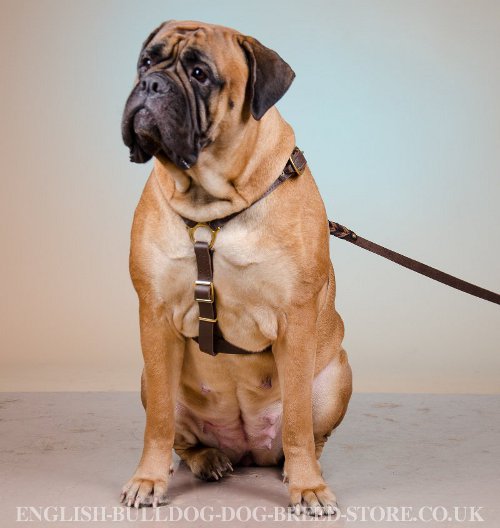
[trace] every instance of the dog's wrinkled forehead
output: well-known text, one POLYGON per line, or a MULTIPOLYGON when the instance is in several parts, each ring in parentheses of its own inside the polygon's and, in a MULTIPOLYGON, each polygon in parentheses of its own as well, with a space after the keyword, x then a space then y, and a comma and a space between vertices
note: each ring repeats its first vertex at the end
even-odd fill
MULTIPOLYGON (((236 43, 237 36, 241 36, 237 31, 220 26, 204 24, 199 22, 181 21, 167 21, 159 26, 151 33, 143 44, 139 58, 138 66, 140 67, 142 61, 146 59, 154 62, 161 62, 164 67, 172 66, 179 60, 186 60, 194 62, 201 61, 215 69, 223 68, 227 63, 228 56, 231 52, 233 42, 236 43)), ((233 49, 238 50, 237 45, 233 49)))

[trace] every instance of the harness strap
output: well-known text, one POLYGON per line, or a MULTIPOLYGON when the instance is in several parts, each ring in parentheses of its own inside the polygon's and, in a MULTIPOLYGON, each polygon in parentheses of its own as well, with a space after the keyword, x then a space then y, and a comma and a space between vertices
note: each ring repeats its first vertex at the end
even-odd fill
MULTIPOLYGON (((202 241, 196 241, 194 247, 197 264, 198 274, 195 284, 195 290, 194 295, 199 307, 199 337, 192 338, 199 344, 202 351, 214 356, 219 353, 238 354, 243 354, 256 353, 245 350, 230 343, 224 339, 220 330, 217 320, 215 297, 215 291, 213 283, 213 250, 209 247, 209 243, 202 241)), ((267 347, 264 351, 270 350, 271 347, 267 347)))
POLYGON ((214 327, 217 321, 215 302, 215 294, 213 282, 212 252, 207 242, 199 241, 195 241, 194 248, 197 263, 198 277, 195 283, 194 297, 199 306, 199 339, 200 347, 203 346, 203 351, 213 356, 216 355, 214 344, 214 327))

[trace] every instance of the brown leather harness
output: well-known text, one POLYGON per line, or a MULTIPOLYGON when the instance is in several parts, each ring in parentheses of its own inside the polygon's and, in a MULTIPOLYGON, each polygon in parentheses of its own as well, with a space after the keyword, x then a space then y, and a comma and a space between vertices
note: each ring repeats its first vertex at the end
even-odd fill
MULTIPOLYGON (((213 248, 218 231, 229 221, 253 205, 267 196, 285 181, 292 177, 300 176, 305 169, 307 163, 302 151, 295 147, 282 172, 265 193, 249 206, 228 216, 203 223, 199 223, 188 218, 182 217, 188 229, 189 235, 194 244, 194 249, 197 263, 198 275, 195 285, 195 299, 199 306, 199 337, 193 339, 198 342, 200 350, 214 356, 218 353, 241 354, 257 353, 245 350, 225 340, 218 325, 215 298, 215 291, 213 281, 213 248), (208 228, 211 232, 211 238, 210 242, 195 240, 195 232, 199 227, 208 228)), ((270 351, 270 346, 258 352, 270 351)))
MULTIPOLYGON (((192 339, 198 342, 200 350, 214 356, 219 353, 238 354, 246 354, 259 353, 245 350, 225 340, 220 330, 217 319, 216 302, 216 294, 213 281, 213 248, 218 231, 229 221, 268 195, 284 182, 293 177, 299 176, 304 172, 307 162, 302 151, 295 147, 282 172, 264 194, 247 207, 230 215, 207 222, 201 223, 182 217, 188 229, 189 235, 194 245, 198 273, 195 285, 194 297, 199 307, 199 336, 192 339), (210 229, 211 235, 210 242, 195 240, 195 231, 201 227, 210 229)), ((500 295, 462 280, 372 242, 359 236, 351 230, 335 222, 328 220, 331 235, 349 242, 381 256, 409 269, 454 288, 496 304, 500 304, 500 295)), ((270 346, 258 352, 264 352, 272 350, 270 346)))

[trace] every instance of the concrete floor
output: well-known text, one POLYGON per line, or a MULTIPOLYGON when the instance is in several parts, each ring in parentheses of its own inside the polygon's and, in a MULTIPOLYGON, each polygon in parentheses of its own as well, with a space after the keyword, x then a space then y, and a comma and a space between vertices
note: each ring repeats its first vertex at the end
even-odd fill
MULTIPOLYGON (((500 396, 458 396, 391 394, 355 394, 346 418, 338 431, 330 439, 321 459, 324 474, 337 495, 342 512, 355 511, 359 517, 363 511, 353 507, 366 507, 364 515, 378 520, 382 514, 376 507, 409 506, 415 511, 422 507, 444 507, 451 511, 454 506, 477 506, 485 522, 413 522, 411 526, 500 526, 500 396)), ((120 488, 132 473, 140 455, 144 417, 137 393, 0 393, 0 527, 20 526, 15 517, 36 516, 24 509, 17 511, 17 506, 33 506, 40 509, 50 506, 65 506, 69 517, 75 506, 106 507, 107 516, 117 506, 120 488)), ((273 468, 243 468, 219 482, 207 483, 196 480, 182 463, 177 468, 170 486, 171 507, 210 506, 215 519, 206 526, 293 526, 296 521, 271 520, 275 506, 287 507, 287 495, 278 470, 273 468), (225 512, 226 519, 242 506, 238 517, 245 519, 246 507, 261 507, 255 514, 257 520, 224 522, 220 516, 222 506, 231 506, 235 510, 225 512), (268 522, 262 522, 262 515, 267 515, 268 522)), ((394 526, 395 522, 351 522, 352 516, 329 523, 338 526, 394 526)), ((55 510, 45 510, 46 521, 30 523, 37 526, 75 526, 89 523, 49 522, 55 510)), ((158 522, 124 521, 126 525, 167 526, 161 516, 158 522)), ((186 519, 168 524, 177 527, 206 525, 200 521, 194 522, 186 519)), ((326 519, 313 521, 306 517, 304 522, 330 522, 326 519)), ((143 511, 151 518, 153 510, 148 508, 143 511)), ((428 509, 423 518, 431 518, 428 509)))

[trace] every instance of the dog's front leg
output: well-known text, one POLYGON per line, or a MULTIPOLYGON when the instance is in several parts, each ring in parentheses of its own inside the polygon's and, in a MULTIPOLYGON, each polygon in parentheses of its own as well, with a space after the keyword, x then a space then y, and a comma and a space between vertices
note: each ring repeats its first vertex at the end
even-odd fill
POLYGON ((290 504, 297 514, 303 511, 312 514, 335 513, 336 497, 325 482, 321 474, 321 470, 315 454, 315 445, 313 431, 312 404, 312 392, 317 344, 316 309, 312 304, 304 304, 282 318, 281 327, 276 341, 273 346, 273 352, 277 366, 283 405, 282 439, 285 458, 284 474, 288 484, 290 504))
POLYGON ((123 488, 121 498, 128 506, 157 505, 166 503, 166 495, 172 460, 172 453, 175 431, 175 421, 174 417, 176 396, 180 378, 185 344, 184 340, 175 334, 167 320, 163 315, 163 309, 153 307, 146 302, 140 301, 140 319, 141 343, 144 359, 144 375, 146 404, 146 423, 142 456, 134 475, 123 488))

